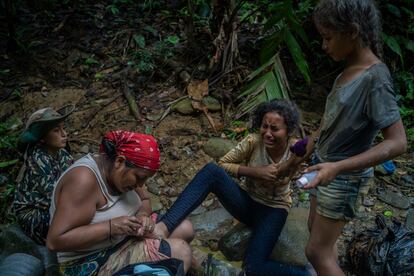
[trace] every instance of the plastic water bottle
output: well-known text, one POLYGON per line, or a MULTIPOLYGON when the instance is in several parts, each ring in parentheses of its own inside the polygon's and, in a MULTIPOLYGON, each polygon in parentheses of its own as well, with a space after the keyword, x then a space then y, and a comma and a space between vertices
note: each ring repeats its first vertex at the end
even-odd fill
POLYGON ((317 175, 317 171, 313 171, 308 173, 303 174, 300 178, 296 180, 296 186, 300 188, 302 188, 306 185, 310 183, 315 177, 317 175))

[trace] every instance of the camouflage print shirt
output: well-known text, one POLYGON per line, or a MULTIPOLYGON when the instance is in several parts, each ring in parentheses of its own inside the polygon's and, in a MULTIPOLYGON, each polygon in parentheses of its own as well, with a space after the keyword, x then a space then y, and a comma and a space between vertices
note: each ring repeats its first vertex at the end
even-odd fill
POLYGON ((48 212, 52 193, 53 192, 54 184, 65 170, 73 163, 73 159, 67 150, 63 149, 59 150, 56 158, 52 157, 42 146, 35 146, 26 159, 26 168, 22 180, 17 185, 13 207, 14 211, 17 216, 22 215, 35 209, 48 212))

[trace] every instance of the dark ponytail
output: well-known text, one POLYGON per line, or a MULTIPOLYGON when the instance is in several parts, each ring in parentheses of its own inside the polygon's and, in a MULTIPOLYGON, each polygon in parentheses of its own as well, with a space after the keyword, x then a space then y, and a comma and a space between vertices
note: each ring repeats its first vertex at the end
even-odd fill
POLYGON ((107 139, 103 138, 101 143, 101 147, 100 151, 106 153, 110 160, 114 161, 117 155, 115 144, 111 141, 107 139))

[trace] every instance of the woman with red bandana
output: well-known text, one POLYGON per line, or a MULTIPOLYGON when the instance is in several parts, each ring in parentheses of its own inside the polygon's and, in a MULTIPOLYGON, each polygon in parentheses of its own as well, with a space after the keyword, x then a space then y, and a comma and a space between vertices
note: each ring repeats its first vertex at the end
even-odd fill
POLYGON ((151 213, 150 203, 144 184, 147 179, 155 174, 160 165, 160 154, 156 140, 152 136, 143 134, 124 131, 114 131, 106 134, 102 141, 99 154, 89 154, 80 159, 65 171, 55 185, 50 209, 51 221, 46 243, 49 249, 57 252, 61 272, 65 275, 111 275, 127 265, 140 262, 155 261, 171 257, 181 259, 184 264, 184 270, 187 271, 191 262, 191 251, 187 242, 193 238, 193 230, 190 221, 185 221, 166 239, 157 238, 153 233, 155 225, 151 213))

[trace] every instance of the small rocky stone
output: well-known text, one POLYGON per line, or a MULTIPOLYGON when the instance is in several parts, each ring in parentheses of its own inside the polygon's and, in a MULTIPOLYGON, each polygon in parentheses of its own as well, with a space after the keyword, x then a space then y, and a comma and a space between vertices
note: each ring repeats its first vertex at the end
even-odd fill
POLYGON ((3 276, 13 276, 22 275, 39 276, 44 275, 45 270, 42 261, 32 255, 27 254, 23 253, 15 253, 6 257, 0 264, 0 270, 3 276))
POLYGON ((207 209, 201 205, 199 206, 192 212, 191 211, 191 215, 198 215, 202 213, 206 212, 207 209))
POLYGON ((213 210, 205 212, 195 216, 190 216, 190 219, 193 224, 195 232, 202 230, 207 231, 212 231, 217 229, 222 223, 231 222, 233 218, 232 217, 224 208, 218 208, 213 210))
MULTIPOLYGON (((193 264, 195 265, 192 265, 191 269, 198 271, 202 270, 202 265, 204 262, 208 257, 208 253, 204 251, 199 249, 198 247, 193 245, 193 242, 192 245, 192 252, 193 264)), ((195 274, 198 275, 203 275, 201 274, 195 274)))
POLYGON ((51 252, 44 246, 38 245, 23 233, 19 227, 15 225, 0 225, 0 262, 5 258, 10 255, 16 253, 23 253, 31 255, 41 260, 47 275, 59 275, 59 270, 57 262, 56 254, 51 252))
POLYGON ((180 160, 181 158, 179 153, 178 150, 174 149, 172 149, 169 153, 172 159, 175 160, 180 160))
POLYGON ((186 98, 176 103, 172 106, 172 110, 180 113, 186 115, 192 114, 194 112, 194 108, 192 106, 191 100, 188 98, 186 98))
POLYGON ((370 197, 364 196, 363 200, 363 204, 364 206, 369 207, 374 206, 375 202, 375 199, 374 199, 370 197))
POLYGON ((156 212, 162 210, 164 206, 163 205, 161 202, 159 197, 155 195, 151 194, 150 193, 151 204, 151 208, 153 212, 156 212))
POLYGON ((364 206, 360 206, 357 208, 357 212, 362 213, 366 211, 366 210, 364 206))
POLYGON ((160 120, 163 115, 164 112, 158 112, 156 113, 147 114, 146 117, 146 118, 151 121, 156 121, 160 120))
POLYGON ((79 151, 82 153, 86 154, 89 153, 89 146, 87 145, 85 145, 81 147, 79 151))
POLYGON ((406 228, 412 231, 414 231, 414 209, 410 209, 408 212, 405 223, 406 228))
POLYGON ((8 180, 8 177, 5 175, 1 174, 0 177, 0 186, 5 186, 3 185, 7 184, 8 180))
POLYGON ((194 153, 190 147, 186 146, 184 148, 183 146, 183 151, 189 156, 194 156, 194 153))
POLYGON ((162 181, 162 183, 163 183, 162 179, 159 179, 155 180, 153 176, 146 181, 146 185, 148 189, 148 191, 155 195, 160 195, 161 191, 160 187, 162 187, 165 185, 160 185, 158 181, 162 181))
POLYGON ((208 110, 213 111, 221 111, 222 108, 220 102, 215 98, 211 96, 207 96, 203 98, 202 103, 206 106, 208 110))
POLYGON ((401 177, 400 182, 403 186, 408 187, 414 187, 414 180, 412 176, 407 174, 401 177))
MULTIPOLYGON (((284 263, 301 266, 305 266, 308 261, 304 254, 305 249, 309 236, 309 232, 307 226, 307 221, 309 210, 302 208, 292 208, 289 213, 287 220, 280 236, 271 254, 271 258, 284 263)), ((243 225, 237 225, 221 239, 220 238, 219 245, 220 249, 229 260, 241 260, 247 246, 248 240, 251 234, 251 229, 243 225)))
POLYGON ((207 208, 211 206, 213 204, 214 200, 213 198, 211 199, 210 199, 203 201, 202 206, 207 208))
POLYGON ((383 191, 379 191, 378 196, 377 194, 378 199, 390 205, 400 209, 407 209, 409 208, 411 204, 410 199, 396 192, 394 192, 387 190, 381 190, 383 191))
POLYGON ((219 138, 211 138, 203 145, 203 149, 205 153, 214 158, 219 158, 223 156, 229 151, 233 148, 235 147, 236 143, 230 140, 219 138))

